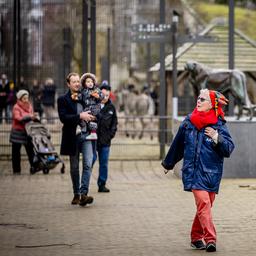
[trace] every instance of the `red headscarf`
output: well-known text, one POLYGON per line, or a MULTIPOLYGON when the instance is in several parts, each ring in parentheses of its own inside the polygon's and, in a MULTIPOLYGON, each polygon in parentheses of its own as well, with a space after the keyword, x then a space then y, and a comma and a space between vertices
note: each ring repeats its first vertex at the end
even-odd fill
POLYGON ((217 91, 209 90, 209 93, 211 101, 213 108, 215 111, 216 116, 219 117, 219 116, 224 120, 225 120, 224 116, 224 112, 222 108, 223 105, 227 105, 228 103, 228 101, 224 95, 217 91))
POLYGON ((228 101, 225 97, 225 96, 218 92, 217 91, 209 90, 209 97, 211 101, 212 108, 209 111, 205 112, 199 111, 195 108, 192 113, 190 119, 193 125, 195 125, 198 130, 200 130, 205 127, 212 124, 217 124, 218 120, 219 115, 224 121, 224 112, 222 108, 222 105, 227 105, 228 101))

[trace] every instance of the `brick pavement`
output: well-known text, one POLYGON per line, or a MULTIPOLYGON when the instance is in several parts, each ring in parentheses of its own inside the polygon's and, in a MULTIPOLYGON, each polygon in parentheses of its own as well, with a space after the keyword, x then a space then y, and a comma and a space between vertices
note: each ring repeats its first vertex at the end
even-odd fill
MULTIPOLYGON (((195 210, 192 194, 182 191, 181 181, 172 174, 164 175, 158 161, 110 161, 111 170, 108 184, 111 190, 110 194, 103 194, 97 193, 96 181, 97 171, 96 166, 93 172, 90 194, 94 196, 95 202, 88 207, 72 206, 70 202, 72 198, 71 182, 68 173, 61 175, 58 170, 51 171, 49 175, 38 174, 30 176, 28 172, 27 163, 23 162, 23 173, 19 176, 12 176, 10 168, 10 162, 0 162, 0 255, 22 256, 65 255, 101 256, 126 255, 132 256, 143 255, 157 256, 168 255, 176 256, 197 255, 205 255, 206 252, 195 251, 189 248, 189 233, 195 210), (19 248, 15 246, 39 246, 42 245, 56 245, 54 246, 29 248, 19 248)), ((255 255, 256 247, 256 191, 247 187, 242 188, 238 185, 256 184, 256 179, 224 179, 219 194, 216 199, 213 213, 218 235, 218 250, 214 255, 227 256, 231 255, 240 256, 255 255)))

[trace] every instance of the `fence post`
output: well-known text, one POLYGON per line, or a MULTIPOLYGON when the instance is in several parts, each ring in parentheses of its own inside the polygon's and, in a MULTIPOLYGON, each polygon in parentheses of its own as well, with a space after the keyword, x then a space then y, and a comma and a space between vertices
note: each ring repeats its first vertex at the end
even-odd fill
MULTIPOLYGON (((159 108, 160 120, 160 158, 163 159, 165 155, 166 132, 166 122, 165 118, 166 114, 166 91, 165 70, 165 43, 163 42, 161 43, 160 44, 160 104, 159 108)), ((160 0, 160 22, 161 24, 165 24, 165 0, 160 0)))

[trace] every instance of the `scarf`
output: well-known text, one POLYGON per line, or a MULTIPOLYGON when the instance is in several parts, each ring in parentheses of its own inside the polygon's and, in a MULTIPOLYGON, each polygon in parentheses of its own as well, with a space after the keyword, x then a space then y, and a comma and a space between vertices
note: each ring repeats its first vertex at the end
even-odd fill
POLYGON ((217 123, 218 122, 218 118, 217 117, 214 109, 212 109, 207 112, 198 111, 197 108, 195 108, 190 117, 190 120, 195 127, 199 130, 200 130, 205 127, 209 125, 212 125, 217 123))
POLYGON ((26 112, 31 113, 32 111, 32 105, 28 102, 22 102, 21 100, 17 100, 17 104, 26 112))
POLYGON ((215 114, 218 118, 219 116, 224 120, 225 120, 224 116, 224 112, 222 108, 222 103, 227 104, 228 100, 225 97, 225 96, 220 93, 216 91, 211 90, 210 89, 209 94, 211 101, 213 107, 215 111, 215 114))

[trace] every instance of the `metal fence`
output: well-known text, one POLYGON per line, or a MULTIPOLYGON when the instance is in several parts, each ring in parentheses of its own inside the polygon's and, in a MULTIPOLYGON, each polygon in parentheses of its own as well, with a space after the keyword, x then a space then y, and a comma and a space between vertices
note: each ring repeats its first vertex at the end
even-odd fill
POLYGON ((58 90, 63 90, 66 75, 70 70, 72 62, 72 56, 73 46, 72 36, 75 31, 72 27, 75 23, 76 12, 81 9, 77 0, 67 0, 63 1, 59 0, 16 0, 8 1, 0 0, 1 40, 0 73, 6 73, 9 79, 12 80, 17 87, 26 84, 26 87, 32 88, 32 82, 34 79, 38 80, 39 84, 43 84, 46 78, 51 77, 58 86, 58 90))
MULTIPOLYGON (((142 159, 145 160, 160 159, 160 152, 159 133, 165 133, 166 137, 166 143, 163 147, 167 147, 172 138, 172 132, 171 125, 172 121, 170 116, 163 117, 166 122, 166 129, 161 131, 159 128, 159 121, 161 118, 157 116, 152 117, 144 116, 131 116, 127 117, 123 116, 118 116, 118 128, 116 136, 112 141, 111 152, 110 159, 115 160, 119 159, 132 160, 142 159)), ((4 121, 0 126, 0 160, 11 159, 11 142, 10 144, 9 139, 11 128, 11 124, 4 121)), ((57 116, 48 122, 43 117, 42 122, 49 131, 51 136, 51 140, 58 154, 59 153, 61 138, 61 133, 62 125, 57 116)), ((24 147, 22 150, 22 157, 26 158, 24 147)))
MULTIPOLYGON (((96 63, 96 75, 101 78, 102 61, 107 54, 107 30, 111 29, 111 54, 110 62, 118 67, 122 67, 122 69, 117 69, 111 78, 113 85, 122 79, 122 83, 127 80, 129 76, 123 69, 129 71, 133 69, 140 71, 146 71, 147 67, 146 59, 147 51, 143 45, 136 45, 131 43, 131 25, 135 23, 159 23, 159 1, 151 0, 134 0, 128 1, 118 0, 0 0, 0 74, 6 73, 10 81, 18 78, 20 87, 26 87, 31 90, 33 95, 33 84, 43 85, 48 77, 53 79, 57 88, 57 95, 62 93, 66 90, 65 77, 71 70, 81 74, 90 70, 82 70, 83 28, 83 3, 92 3, 96 4, 96 63)), ((171 122, 170 117, 164 117, 166 121, 166 130, 159 131, 159 122, 161 118, 156 116, 151 119, 144 117, 147 123, 154 123, 152 127, 145 126, 143 137, 139 139, 138 135, 142 125, 138 117, 120 117, 117 135, 113 142, 111 158, 125 157, 131 159, 136 158, 154 158, 159 159, 160 151, 159 138, 159 134, 166 133, 166 142, 171 136, 171 122)), ((4 120, 0 127, 0 154, 2 158, 11 156, 11 149, 9 141, 9 136, 11 125, 4 120)), ((53 142, 58 152, 59 150, 61 125, 55 112, 53 124, 47 123, 45 119, 42 120, 51 133, 53 142)), ((157 45, 151 44, 151 63, 158 62, 159 49, 157 45)), ((173 6, 167 3, 166 12, 168 23, 170 19, 168 14, 173 6)), ((142 80, 133 80, 139 82, 142 88, 142 80)), ((166 50, 171 46, 166 45, 166 50)), ((13 84, 18 87, 18 82, 13 84)), ((90 43, 90 35, 87 43, 90 43)), ((87 57, 90 58, 90 50, 87 57)), ((165 1, 169 3, 174 1, 165 1)), ((91 29, 89 26, 89 34, 91 29)))
MULTIPOLYGON (((142 66, 145 72, 147 68, 145 60, 145 49, 141 46, 134 46, 131 42, 131 24, 138 22, 157 22, 159 19, 158 1, 150 0, 145 1, 135 0, 127 1, 117 0, 14 0, 0 0, 0 73, 6 73, 9 79, 15 82, 16 78, 20 83, 26 83, 31 89, 33 80, 35 79, 42 83, 49 77, 53 78, 59 91, 63 91, 65 87, 65 78, 70 70, 81 73, 91 70, 82 70, 83 54, 83 50, 84 44, 82 43, 83 31, 83 18, 84 14, 83 5, 84 2, 96 5, 96 39, 94 43, 96 48, 96 73, 99 78, 102 74, 102 62, 107 55, 107 31, 111 28, 111 54, 110 58, 111 64, 115 63, 118 67, 123 66, 128 70, 132 68, 141 69, 142 66)), ((152 63, 158 62, 158 48, 152 44, 152 63)), ((171 8, 168 4, 166 11, 168 14, 171 8)), ((91 56, 90 49, 87 54, 88 60, 91 56)), ((90 34, 91 28, 89 27, 88 34, 90 34)), ((91 43, 89 35, 88 43, 91 43)), ((115 76, 111 78, 115 81, 115 76)), ((90 19, 90 12, 88 19, 90 19)))

